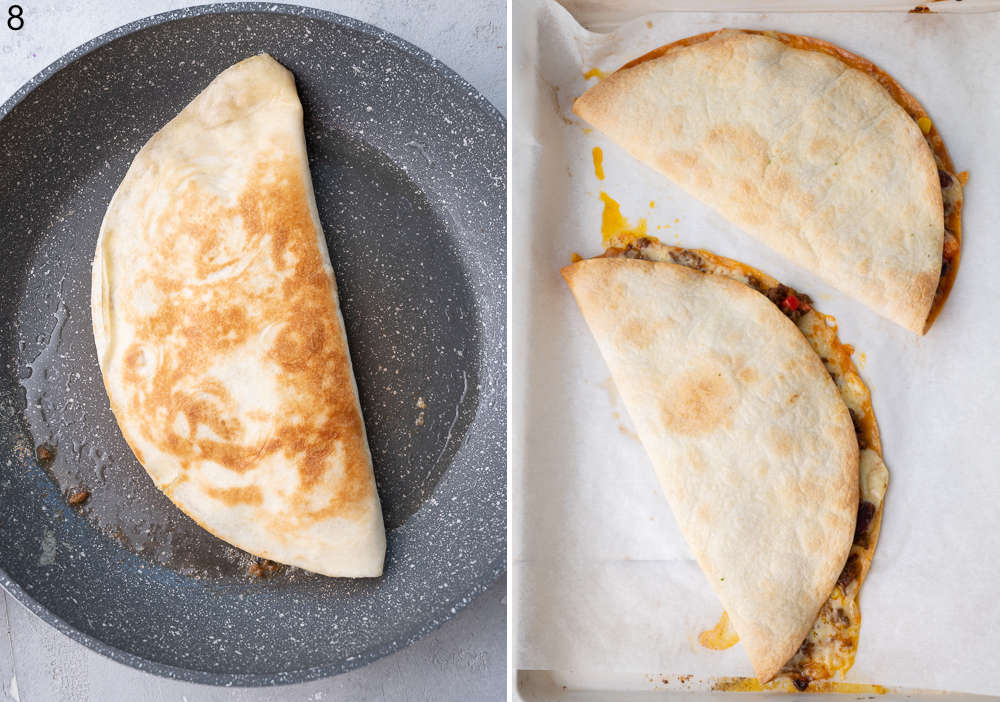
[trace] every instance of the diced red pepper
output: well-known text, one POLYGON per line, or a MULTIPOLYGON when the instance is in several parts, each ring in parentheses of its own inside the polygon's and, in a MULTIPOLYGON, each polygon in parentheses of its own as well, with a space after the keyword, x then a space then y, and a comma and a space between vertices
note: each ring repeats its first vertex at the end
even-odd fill
POLYGON ((792 311, 794 311, 798 309, 800 305, 800 302, 796 296, 789 294, 782 303, 782 306, 792 311))

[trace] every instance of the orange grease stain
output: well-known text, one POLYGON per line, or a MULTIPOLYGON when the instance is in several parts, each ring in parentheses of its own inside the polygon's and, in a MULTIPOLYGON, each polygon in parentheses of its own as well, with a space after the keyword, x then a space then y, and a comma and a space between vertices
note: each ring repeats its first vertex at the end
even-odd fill
POLYGON ((592 152, 595 174, 598 179, 599 180, 603 181, 605 177, 603 166, 603 154, 602 149, 598 146, 594 146, 592 152))

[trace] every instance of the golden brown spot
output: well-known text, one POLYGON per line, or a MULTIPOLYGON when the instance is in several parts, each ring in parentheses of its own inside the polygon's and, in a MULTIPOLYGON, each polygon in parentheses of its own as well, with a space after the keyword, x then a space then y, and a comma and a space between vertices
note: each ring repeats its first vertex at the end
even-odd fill
POLYGON ((661 420, 666 428, 677 433, 691 435, 699 435, 713 431, 731 417, 736 402, 736 392, 731 382, 721 371, 708 367, 684 375, 675 387, 668 389, 661 404, 661 420))
POLYGON ((203 485, 206 494, 231 506, 243 504, 254 506, 259 506, 263 501, 263 497, 259 488, 255 486, 248 486, 232 488, 217 488, 207 485, 203 485))
MULTIPOLYGON (((743 127, 723 126, 711 130, 706 136, 702 146, 705 153, 702 157, 713 161, 718 157, 736 158, 743 166, 744 172, 750 174, 762 174, 768 161, 768 143, 754 130, 743 127)), ((743 182, 749 190, 755 189, 755 181, 747 179, 743 182)))
POLYGON ((655 337, 655 330, 651 325, 647 324, 636 318, 632 318, 624 323, 622 329, 622 336, 627 343, 639 349, 648 347, 655 337))
POLYGON ((687 461, 693 470, 699 473, 704 473, 708 467, 701 452, 694 448, 689 448, 686 454, 687 461))
POLYGON ((147 362, 142 346, 138 344, 132 344, 126 351, 123 356, 122 360, 125 378, 130 382, 138 382, 142 378, 147 362))
MULTIPOLYGON (((136 279, 135 285, 151 284, 163 301, 151 314, 133 306, 125 312, 136 325, 137 341, 122 356, 124 378, 135 386, 127 409, 136 416, 155 418, 142 429, 146 440, 175 456, 183 467, 209 460, 236 473, 247 472, 268 456, 283 455, 297 467, 301 496, 321 487, 333 493, 328 505, 305 515, 306 520, 355 515, 371 495, 367 457, 332 281, 328 278, 310 208, 307 187, 297 163, 291 158, 258 163, 246 188, 233 205, 190 184, 176 194, 176 204, 153 223, 155 227, 178 235, 160 237, 154 255, 161 260, 178 262, 136 279), (218 359, 246 344, 261 363, 274 362, 282 386, 281 409, 272 416, 242 410, 225 385, 207 372, 218 359), (152 360, 141 349, 155 343, 162 351, 153 374, 143 375, 152 360), (271 423, 272 432, 262 437, 250 424, 271 423), (331 471, 329 457, 336 449, 341 470, 331 471)), ((228 503, 262 504, 258 488, 216 489, 209 493, 228 503)))
POLYGON ((738 373, 738 378, 745 383, 751 383, 755 382, 759 379, 759 375, 754 368, 747 366, 740 369, 738 373))
POLYGON ((683 178, 684 171, 693 171, 699 163, 699 156, 697 152, 687 151, 668 151, 663 154, 657 163, 662 169, 679 178, 683 178))
POLYGON ((773 446, 776 452, 780 456, 789 456, 793 451, 795 444, 792 436, 780 426, 772 425, 769 429, 769 439, 773 446))
POLYGON ((917 299, 926 299, 937 287, 940 276, 939 272, 929 273, 931 272, 924 272, 916 275, 913 279, 911 295, 917 299))

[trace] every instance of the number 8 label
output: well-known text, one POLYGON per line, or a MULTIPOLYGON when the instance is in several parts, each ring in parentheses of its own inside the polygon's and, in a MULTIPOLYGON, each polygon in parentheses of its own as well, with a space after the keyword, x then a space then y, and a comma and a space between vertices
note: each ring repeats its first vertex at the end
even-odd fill
POLYGON ((24 22, 22 15, 23 11, 22 7, 18 5, 11 5, 8 9, 8 15, 7 25, 9 29, 16 31, 23 28, 24 22))

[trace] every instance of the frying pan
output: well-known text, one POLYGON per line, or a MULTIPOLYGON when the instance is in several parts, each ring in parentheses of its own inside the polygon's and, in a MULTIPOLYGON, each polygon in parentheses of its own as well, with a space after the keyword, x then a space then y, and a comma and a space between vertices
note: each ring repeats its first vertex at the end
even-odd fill
POLYGON ((0 109, 0 585, 40 617, 73 638, 121 662, 165 676, 212 684, 264 685, 302 681, 347 671, 408 644, 452 616, 503 572, 505 560, 505 122, 469 84, 421 50, 379 29, 329 12, 284 5, 240 3, 190 8, 143 19, 93 40, 48 67, 0 109), (120 436, 104 391, 92 336, 89 303, 90 266, 102 216, 133 157, 143 143, 228 65, 266 51, 294 73, 303 105, 311 172, 337 280, 387 527, 388 551, 384 577, 358 580, 328 578, 291 568, 265 579, 249 575, 252 558, 200 529, 157 490, 120 436), (91 493, 83 505, 70 505, 67 496, 80 487, 91 493), (54 456, 39 458, 41 445, 54 448, 54 456))

